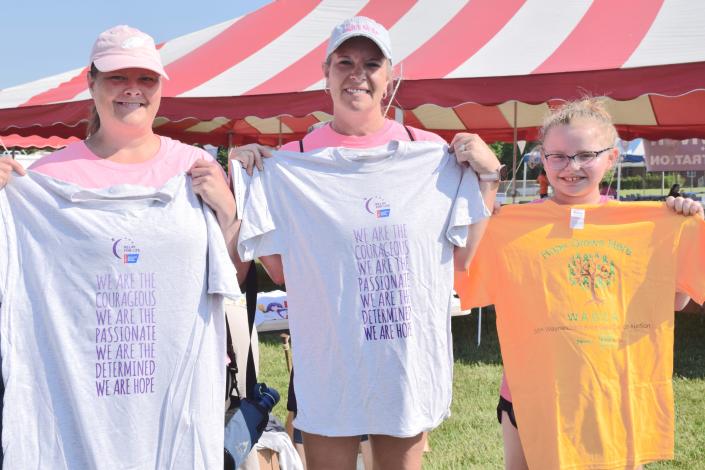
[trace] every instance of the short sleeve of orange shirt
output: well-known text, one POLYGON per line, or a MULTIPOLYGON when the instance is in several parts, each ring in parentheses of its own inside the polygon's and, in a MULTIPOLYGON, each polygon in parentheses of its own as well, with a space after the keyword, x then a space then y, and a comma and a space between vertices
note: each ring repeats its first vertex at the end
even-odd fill
POLYGON ((703 275, 703 265, 705 262, 705 230, 702 229, 702 220, 698 220, 694 219, 684 221, 681 234, 678 245, 675 248, 677 258, 676 267, 676 291, 690 294, 694 301, 701 305, 705 302, 705 279, 703 275))

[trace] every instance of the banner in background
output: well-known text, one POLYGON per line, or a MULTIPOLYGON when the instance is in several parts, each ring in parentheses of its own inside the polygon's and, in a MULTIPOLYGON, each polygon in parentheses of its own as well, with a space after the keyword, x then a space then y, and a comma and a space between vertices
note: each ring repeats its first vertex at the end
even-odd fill
POLYGON ((705 139, 695 139, 677 140, 664 139, 657 141, 643 141, 644 149, 644 156, 646 163, 647 171, 692 171, 705 170, 705 139))

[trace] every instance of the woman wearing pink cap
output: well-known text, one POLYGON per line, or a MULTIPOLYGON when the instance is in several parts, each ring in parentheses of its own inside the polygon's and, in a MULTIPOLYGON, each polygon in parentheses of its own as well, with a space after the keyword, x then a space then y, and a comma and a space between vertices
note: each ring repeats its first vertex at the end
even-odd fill
MULTIPOLYGON (((159 187, 175 175, 184 172, 191 173, 194 191, 215 211, 227 241, 235 240, 239 222, 234 220, 235 204, 222 171, 208 152, 153 133, 152 124, 160 105, 163 78, 168 78, 153 40, 150 36, 136 29, 124 25, 111 28, 100 34, 92 49, 87 80, 93 102, 86 140, 70 145, 35 162, 31 170, 88 188, 99 188, 122 184, 128 184, 159 187)), ((0 159, 0 189, 8 182, 12 171, 25 174, 19 164, 9 159, 0 159)))
POLYGON ((10 181, 10 172, 25 173, 10 160, 0 159, 0 230, 15 239, 11 247, 0 234, 0 301, 3 305, 2 355, 5 402, 3 447, 7 468, 216 468, 223 465, 223 390, 225 386, 225 321, 222 312, 222 296, 240 295, 231 262, 239 263, 234 248, 240 223, 235 220, 235 202, 222 169, 206 151, 154 134, 152 126, 161 101, 162 79, 168 78, 152 37, 129 26, 117 26, 100 33, 91 53, 87 82, 93 105, 87 138, 36 161, 28 174, 10 181), (34 222, 19 221, 22 210, 36 202, 60 208, 32 237, 17 235, 13 227, 34 222), (51 250, 62 252, 36 270, 21 254, 51 250), (43 288, 27 296, 25 273, 33 270, 43 288), (28 310, 30 314, 15 322, 6 318, 28 310), (12 272, 5 265, 22 265, 12 272), (202 207, 199 197, 214 213, 202 207))
MULTIPOLYGON (((162 78, 168 78, 153 40, 149 35, 128 26, 121 25, 111 28, 100 34, 92 49, 87 80, 94 103, 88 125, 88 136, 86 140, 70 145, 39 160, 32 165, 31 170, 88 188, 98 188, 121 184, 129 184, 159 187, 172 177, 182 172, 191 173, 194 191, 215 211, 228 243, 235 240, 239 223, 234 219, 235 207, 234 200, 219 166, 207 152, 155 134, 152 125, 161 102, 162 78)), ((0 159, 0 189, 8 183, 12 170, 21 175, 25 173, 18 163, 10 159, 0 159)), ((233 260, 237 256, 232 249, 233 260)))
MULTIPOLYGON (((452 350, 449 317, 441 299, 437 317, 433 307, 420 307, 415 339, 372 340, 361 336, 357 324, 348 322, 359 313, 347 301, 349 293, 359 289, 346 281, 318 290, 313 281, 302 287, 313 298, 331 296, 328 306, 295 311, 295 280, 287 274, 290 320, 293 342, 297 412, 295 426, 302 430, 308 469, 354 469, 360 435, 369 434, 375 468, 417 469, 421 467, 426 434, 448 416, 451 391, 452 350), (306 322, 315 317, 322 330, 306 322)), ((318 158, 315 151, 335 148, 353 155, 361 149, 397 148, 445 150, 445 141, 435 134, 406 126, 386 118, 385 102, 393 99, 392 54, 389 31, 368 17, 354 17, 336 26, 331 34, 323 67, 327 90, 333 102, 333 120, 309 133, 301 141, 286 143, 280 156, 263 163, 262 157, 271 156, 271 149, 257 145, 247 145, 234 150, 231 157, 248 166, 256 165, 266 175, 274 170, 268 166, 288 154, 301 152, 303 158, 318 158)), ((467 245, 448 248, 451 255, 432 287, 417 285, 418 289, 440 294, 440 298, 449 301, 451 292, 442 279, 452 271, 453 257, 456 266, 463 267, 468 263, 484 230, 485 205, 492 207, 499 177, 500 164, 494 154, 478 137, 466 138, 462 163, 468 162, 480 177, 479 185, 473 173, 477 190, 469 204, 481 214, 467 219, 467 245)), ((390 198, 405 197, 402 190, 381 198, 368 200, 367 211, 374 203, 379 223, 401 206, 410 204, 409 198, 397 205, 390 198)), ((307 279, 346 278, 350 271, 331 275, 326 269, 336 261, 325 258, 307 265, 301 275, 307 279)), ((282 284, 287 257, 273 255, 260 258, 273 280, 282 284)), ((384 317, 363 311, 363 322, 376 323, 384 332, 384 317)), ((433 252, 435 240, 445 244, 444 235, 437 233, 418 250, 433 252)), ((246 206, 240 241, 240 255, 250 223, 246 206)), ((351 187, 340 187, 340 194, 348 194, 358 174, 340 182, 351 187)), ((371 253, 360 243, 355 256, 364 257, 371 253)), ((321 227, 321 231, 337 232, 339 227, 321 227)), ((434 160, 434 155, 425 153, 421 159, 434 160)), ((367 290, 367 285, 360 281, 360 291, 367 290)), ((363 165, 362 172, 377 170, 363 165)), ((361 178, 360 185, 375 176, 361 178)), ((428 271, 439 268, 431 262, 428 271)), ((433 187, 430 193, 443 190, 433 187)), ((290 264, 287 273, 294 272, 290 264)))
POLYGON ((238 224, 234 219, 235 206, 233 198, 220 167, 207 152, 154 133, 152 124, 160 106, 163 78, 168 78, 153 40, 149 35, 128 26, 116 26, 100 34, 91 52, 90 69, 87 76, 89 91, 94 102, 89 123, 87 139, 46 156, 32 165, 32 170, 88 188, 106 187, 118 184, 129 184, 159 187, 172 177, 182 172, 191 173, 194 191, 215 211, 227 240, 233 240, 238 224))

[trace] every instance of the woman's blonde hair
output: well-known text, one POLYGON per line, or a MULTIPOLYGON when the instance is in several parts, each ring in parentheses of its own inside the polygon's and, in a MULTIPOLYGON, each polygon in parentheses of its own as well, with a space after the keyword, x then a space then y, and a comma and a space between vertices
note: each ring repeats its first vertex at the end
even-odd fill
POLYGON ((544 141, 549 131, 553 128, 562 125, 569 125, 575 121, 585 119, 593 121, 602 128, 604 138, 606 144, 612 145, 618 137, 617 131, 612 121, 612 117, 607 110, 606 105, 607 97, 582 97, 584 98, 569 102, 553 110, 544 120, 543 125, 540 131, 540 141, 544 141))

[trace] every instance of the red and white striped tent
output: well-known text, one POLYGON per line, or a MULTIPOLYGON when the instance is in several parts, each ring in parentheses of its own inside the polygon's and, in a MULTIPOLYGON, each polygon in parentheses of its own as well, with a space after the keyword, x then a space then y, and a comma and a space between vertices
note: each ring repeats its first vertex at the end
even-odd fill
MULTIPOLYGON (((247 15, 162 43, 159 49, 171 79, 164 84, 164 98, 155 125, 156 132, 190 142, 220 145, 256 141, 272 144, 301 137, 310 125, 330 118, 331 99, 324 94, 321 67, 328 36, 334 24, 357 14, 372 17, 390 29, 396 58, 395 73, 404 78, 395 101, 397 115, 410 125, 429 129, 447 137, 467 128, 490 140, 511 140, 516 127, 519 139, 532 139, 548 107, 563 99, 571 99, 586 93, 611 96, 610 108, 623 138, 705 137, 705 2, 696 0, 346 0, 279 0, 247 15)), ((83 68, 0 91, 0 134, 83 136, 90 102, 83 68)))

